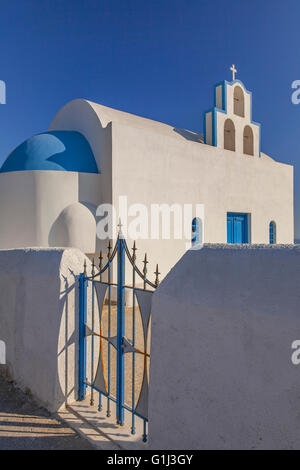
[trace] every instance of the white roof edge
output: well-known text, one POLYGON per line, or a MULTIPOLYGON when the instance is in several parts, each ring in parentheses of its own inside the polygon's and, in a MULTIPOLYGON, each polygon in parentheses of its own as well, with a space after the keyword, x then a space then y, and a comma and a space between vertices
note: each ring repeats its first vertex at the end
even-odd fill
MULTIPOLYGON (((116 109, 105 106, 83 98, 78 98, 68 102, 61 108, 53 119, 49 127, 49 131, 52 129, 52 125, 56 118, 64 108, 81 103, 90 106, 97 116, 103 128, 105 128, 111 123, 118 123, 133 127, 152 131, 181 140, 183 140, 194 143, 200 143, 204 145, 203 134, 181 128, 175 127, 169 124, 147 118, 116 109)), ((262 152, 261 153, 261 158, 281 165, 292 166, 291 164, 281 162, 262 152)))
POLYGON ((203 135, 196 132, 176 127, 165 123, 122 111, 112 108, 87 100, 86 100, 95 111, 103 127, 105 127, 111 122, 115 122, 137 128, 152 130, 172 137, 189 140, 194 142, 203 143, 203 135))

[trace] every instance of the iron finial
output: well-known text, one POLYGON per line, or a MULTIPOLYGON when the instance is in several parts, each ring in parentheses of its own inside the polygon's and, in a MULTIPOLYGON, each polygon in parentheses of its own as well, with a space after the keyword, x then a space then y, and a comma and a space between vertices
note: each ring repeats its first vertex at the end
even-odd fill
POLYGON ((102 251, 100 251, 99 260, 99 267, 101 271, 102 268, 103 256, 102 251))
POLYGON ((147 257, 147 253, 145 253, 145 256, 143 261, 144 265, 144 267, 143 272, 146 277, 147 271, 147 266, 148 262, 147 257))
POLYGON ((112 247, 111 245, 111 241, 109 240, 108 248, 108 252, 107 255, 108 259, 109 259, 111 255, 111 251, 112 247))
POLYGON ((156 275, 155 281, 155 285, 156 287, 158 286, 160 282, 159 280, 159 276, 161 273, 159 272, 158 263, 156 266, 156 270, 154 274, 156 275))
POLYGON ((100 281, 102 281, 102 270, 103 260, 103 256, 102 251, 100 251, 99 260, 99 267, 100 277, 100 281))
POLYGON ((137 249, 136 247, 136 243, 134 240, 133 249, 132 247, 133 255, 132 257, 134 264, 136 260, 136 253, 137 249))
POLYGON ((95 272, 95 267, 94 256, 92 259, 92 276, 94 276, 95 272))
POLYGON ((144 278, 144 288, 146 291, 147 283, 147 266, 148 262, 147 257, 147 253, 145 253, 144 262, 143 260, 144 266, 143 270, 144 278))
POLYGON ((87 267, 86 258, 84 261, 84 274, 86 277, 87 273, 87 267))

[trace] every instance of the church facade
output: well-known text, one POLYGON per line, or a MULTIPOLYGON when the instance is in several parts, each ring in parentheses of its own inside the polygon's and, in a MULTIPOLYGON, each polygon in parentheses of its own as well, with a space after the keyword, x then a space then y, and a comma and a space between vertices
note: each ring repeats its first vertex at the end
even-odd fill
MULTIPOLYGON (((66 104, 55 116, 47 132, 29 138, 8 156, 0 171, 0 249, 37 246, 42 247, 66 246, 79 248, 86 253, 96 253, 108 244, 96 238, 97 210, 99 204, 108 203, 118 208, 120 196, 126 196, 128 205, 143 204, 150 210, 151 204, 203 204, 205 212, 200 226, 204 227, 202 238, 205 243, 238 243, 265 244, 272 243, 291 244, 294 238, 293 189, 293 167, 276 161, 261 151, 261 126, 252 120, 252 95, 239 80, 225 81, 215 86, 213 107, 204 114, 204 136, 199 134, 109 108, 83 99, 77 99, 66 104)), ((149 238, 138 241, 138 262, 146 253, 153 264, 148 267, 150 272, 158 261, 163 276, 186 251, 186 239, 156 240, 149 238)), ((192 228, 194 213, 190 222, 192 228)))

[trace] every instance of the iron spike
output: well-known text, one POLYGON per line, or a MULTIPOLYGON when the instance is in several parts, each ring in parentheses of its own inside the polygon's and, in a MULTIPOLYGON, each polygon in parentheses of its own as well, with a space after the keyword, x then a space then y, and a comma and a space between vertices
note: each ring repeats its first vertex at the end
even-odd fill
POLYGON ((144 266, 143 272, 145 276, 147 273, 147 266, 148 262, 147 257, 147 253, 145 253, 144 262, 143 260, 144 266))
POLYGON ((133 249, 132 247, 133 255, 132 257, 134 264, 136 260, 136 253, 137 249, 136 247, 136 243, 134 240, 133 249))
POLYGON ((84 261, 84 274, 86 277, 87 273, 87 267, 86 258, 84 261))
POLYGON ((102 251, 100 251, 99 260, 99 267, 100 277, 100 281, 102 281, 102 274, 101 270, 102 272, 103 256, 102 251))
POLYGON ((147 284, 147 266, 148 262, 147 257, 147 253, 145 253, 144 262, 143 260, 144 266, 143 270, 144 278, 144 290, 146 290, 147 284))
POLYGON ((102 269, 102 265, 103 257, 102 251, 100 251, 99 260, 99 265, 100 271, 102 269))
POLYGON ((161 273, 159 272, 158 263, 156 266, 156 270, 154 274, 156 275, 155 281, 155 285, 156 287, 158 286, 160 282, 159 280, 159 276, 161 273))
POLYGON ((108 259, 109 259, 111 255, 111 251, 112 247, 111 245, 111 241, 109 239, 108 250, 108 254, 107 255, 108 259))
POLYGON ((92 259, 92 276, 94 276, 95 272, 95 267, 94 256, 92 259))

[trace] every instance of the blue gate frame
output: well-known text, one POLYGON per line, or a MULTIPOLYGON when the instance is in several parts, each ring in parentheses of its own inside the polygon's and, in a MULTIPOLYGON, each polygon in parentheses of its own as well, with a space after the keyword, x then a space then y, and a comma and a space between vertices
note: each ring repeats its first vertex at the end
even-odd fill
POLYGON ((154 291, 159 284, 159 275, 158 264, 156 267, 154 284, 147 277, 147 254, 145 254, 143 272, 140 271, 136 265, 136 243, 134 242, 131 255, 120 228, 116 243, 112 251, 110 241, 108 247, 107 262, 103 267, 103 256, 101 251, 99 258, 99 271, 95 274, 95 265, 93 260, 91 276, 87 275, 86 260, 84 267, 84 272, 79 275, 79 367, 78 400, 82 402, 86 397, 87 386, 91 388, 91 395, 90 404, 94 405, 94 391, 99 394, 99 403, 98 410, 102 411, 102 397, 107 398, 107 408, 106 413, 107 417, 111 416, 111 402, 115 403, 117 424, 122 426, 124 422, 124 409, 132 414, 131 434, 135 434, 136 430, 135 421, 136 416, 143 420, 143 441, 147 442, 148 402, 147 358, 151 358, 146 348, 149 323, 151 312, 151 298, 154 291), (124 358, 125 353, 132 353, 131 381, 132 385, 131 404, 125 403, 124 390, 124 379, 125 375, 124 358), (125 338, 125 289, 132 289, 132 339, 125 338), (143 380, 139 396, 135 398, 135 354, 142 354, 144 358, 143 380), (117 337, 111 337, 111 308, 112 304, 111 291, 112 286, 117 286, 117 337), (142 321, 144 338, 144 352, 136 348, 136 299, 140 312, 142 321), (116 397, 111 394, 111 347, 115 348, 117 354, 116 369, 116 397), (101 322, 105 296, 108 309, 108 333, 107 337, 102 334, 101 322), (87 336, 91 336, 91 382, 87 380, 87 336), (125 285, 125 265, 126 259, 130 262, 132 269, 132 286, 125 285), (96 374, 94 364, 94 340, 96 336, 100 337, 100 349, 96 374), (104 377, 103 352, 102 341, 107 341, 108 346, 107 369, 107 381, 104 377), (87 312, 88 308, 87 291, 90 284, 92 289, 90 306, 91 310, 91 328, 87 324, 87 312), (111 283, 111 275, 112 263, 117 254, 117 284, 111 283), (100 332, 95 332, 95 294, 98 301, 100 332), (136 287, 136 275, 143 280, 143 289, 136 287), (103 273, 107 273, 107 282, 102 282, 103 273), (147 287, 153 289, 148 291, 147 287))

